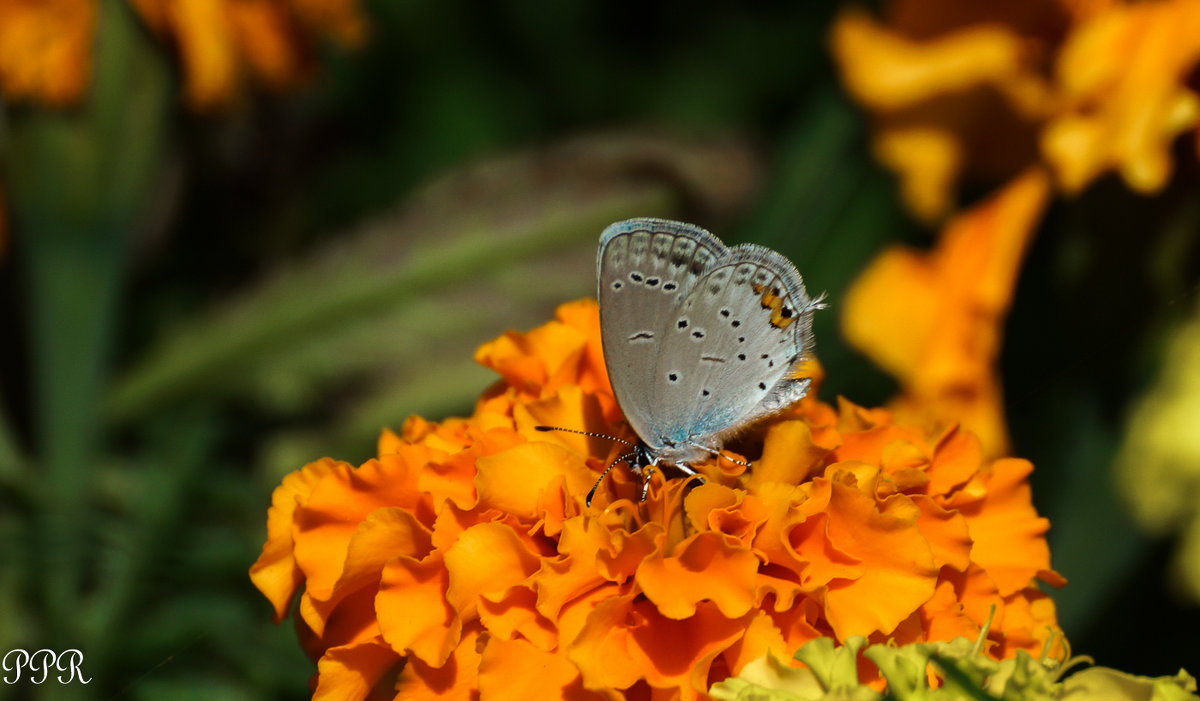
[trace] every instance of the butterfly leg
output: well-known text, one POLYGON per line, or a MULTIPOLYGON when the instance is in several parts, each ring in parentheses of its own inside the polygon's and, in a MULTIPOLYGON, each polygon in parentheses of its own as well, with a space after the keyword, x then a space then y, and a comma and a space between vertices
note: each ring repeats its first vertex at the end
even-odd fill
POLYGON ((650 479, 656 470, 652 465, 647 465, 642 475, 643 476, 642 487, 640 495, 640 501, 645 502, 647 498, 650 479))
MULTIPOLYGON (((750 463, 725 455, 721 451, 708 446, 694 442, 689 442, 688 445, 701 449, 719 458, 723 458, 729 461, 744 467, 751 467, 750 463)), ((697 474, 694 470, 688 469, 684 470, 689 474, 697 474)), ((685 466, 680 465, 681 469, 685 466)))
POLYGON ((687 482, 684 486, 685 495, 696 487, 707 483, 706 478, 702 475, 697 473, 688 478, 687 482))

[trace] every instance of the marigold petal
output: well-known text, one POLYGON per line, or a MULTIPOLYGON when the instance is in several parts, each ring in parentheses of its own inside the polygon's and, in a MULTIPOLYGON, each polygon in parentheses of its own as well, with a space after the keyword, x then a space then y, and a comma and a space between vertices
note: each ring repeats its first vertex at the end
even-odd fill
POLYGON ((633 576, 638 566, 648 555, 656 550, 663 527, 656 523, 648 523, 632 534, 621 531, 613 533, 608 547, 597 552, 596 559, 596 569, 605 579, 615 582, 623 582, 628 578, 633 576))
POLYGON ((835 458, 840 461, 856 461, 873 465, 884 465, 885 452, 897 458, 903 455, 909 458, 920 456, 913 464, 927 464, 930 450, 913 431, 894 425, 883 425, 860 431, 844 433, 842 445, 835 451, 835 458))
POLYGON ((859 101, 879 109, 895 109, 926 100, 934 96, 989 82, 999 82, 1019 72, 1024 51, 1022 38, 1001 26, 981 24, 954 32, 920 43, 912 42, 878 23, 862 10, 846 10, 836 19, 833 31, 833 50, 848 88, 859 101))
POLYGON ((272 503, 267 516, 267 538, 261 554, 250 570, 250 577, 253 583, 274 606, 274 622, 279 623, 284 617, 303 578, 303 573, 298 565, 294 554, 293 521, 298 504, 308 499, 315 485, 340 464, 327 457, 287 475, 272 494, 272 503))
POLYGON ((737 539, 745 546, 750 546, 759 527, 768 518, 768 510, 763 501, 756 496, 713 483, 706 483, 691 490, 684 505, 691 527, 697 531, 715 531, 737 539))
POLYGON ((1053 599, 1037 589, 1029 588, 1005 597, 1004 614, 997 626, 999 637, 996 654, 1001 657, 1011 657, 1019 650, 1024 650, 1036 658, 1040 658, 1047 641, 1054 639, 1049 651, 1049 657, 1061 660, 1065 658, 1065 649, 1062 632, 1058 626, 1053 599))
POLYGON ((293 87, 311 70, 311 63, 304 51, 293 39, 295 29, 285 6, 280 4, 242 0, 224 4, 238 52, 238 57, 255 76, 260 81, 267 87, 278 90, 293 87))
POLYGON ((388 690, 391 685, 391 673, 398 668, 402 661, 395 651, 380 639, 331 648, 318 660, 317 685, 313 695, 313 701, 341 701, 364 700, 369 697, 378 698, 379 693, 388 690))
POLYGON ((1171 1, 1154 3, 1117 5, 1087 18, 1067 36, 1057 56, 1056 75, 1063 94, 1064 107, 1043 132, 1042 153, 1053 166, 1062 186, 1071 193, 1080 190, 1104 170, 1118 168, 1129 186, 1141 192, 1155 192, 1164 185, 1171 171, 1171 143, 1182 130, 1195 127, 1200 111, 1200 101, 1186 85, 1186 77, 1200 61, 1200 12, 1192 2, 1171 1))
POLYGON ((515 639, 519 636, 541 650, 554 650, 558 641, 557 631, 553 621, 539 614, 536 607, 537 595, 530 586, 522 584, 513 586, 503 593, 486 594, 481 597, 478 608, 480 619, 494 640, 506 641, 515 639))
POLYGON ((416 506, 421 499, 414 487, 415 470, 398 454, 369 461, 356 469, 344 463, 335 463, 332 469, 314 485, 307 501, 296 509, 293 524, 294 558, 306 577, 306 591, 315 598, 326 600, 332 595, 334 586, 341 576, 349 545, 360 524, 376 509, 397 506, 416 506))
POLYGON ((582 456, 601 456, 608 453, 616 441, 606 437, 582 435, 571 431, 586 431, 603 434, 607 427, 602 407, 596 395, 584 393, 580 387, 572 385, 557 390, 551 397, 516 405, 513 409, 513 418, 520 431, 531 441, 557 443, 582 456), (533 432, 537 425, 568 429, 567 431, 533 432))
POLYGON ((621 531, 610 531, 594 519, 578 516, 564 522, 558 545, 558 558, 542 558, 539 571, 527 580, 537 593, 536 608, 541 615, 550 620, 557 620, 561 609, 566 603, 607 582, 622 583, 632 577, 638 565, 655 547, 655 534, 661 533, 661 528, 652 524, 632 535, 621 531))
MULTIPOLYGON (((348 596, 362 588, 369 588, 371 600, 378 589, 381 574, 386 561, 398 555, 405 555, 418 559, 424 558, 432 548, 430 532, 407 510, 397 507, 379 509, 369 515, 351 538, 341 575, 328 598, 311 602, 321 621, 326 620, 331 612, 348 596)), ((319 635, 323 632, 324 625, 311 620, 310 624, 319 635)))
POLYGON ((477 473, 477 463, 481 450, 477 447, 471 447, 440 458, 434 458, 426 462, 419 478, 418 487, 419 491, 430 495, 436 504, 447 501, 462 509, 472 509, 476 504, 478 499, 475 484, 477 473))
POLYGON ((965 613, 956 588, 952 581, 943 579, 938 581, 934 594, 914 615, 920 617, 921 623, 918 629, 921 635, 905 640, 914 642, 924 639, 948 641, 960 637, 975 641, 979 636, 981 626, 965 613))
POLYGON ((366 642, 379 636, 380 631, 374 607, 375 588, 366 586, 355 589, 351 589, 334 604, 323 605, 306 593, 302 594, 296 612, 314 637, 312 646, 319 651, 332 647, 366 642))
MULTIPOLYGON (((784 529, 785 542, 793 556, 804 564, 799 571, 801 585, 810 593, 836 579, 856 579, 863 574, 864 564, 860 558, 842 549, 829 535, 831 512, 832 482, 821 477, 811 483, 812 493, 809 499, 789 514, 789 523, 784 529)), ((777 558, 769 560, 774 564, 788 565, 788 559, 777 558)), ((873 504, 873 499, 860 495, 864 499, 873 504)), ((839 485, 842 490, 849 488, 839 485)))
POLYGON ((381 576, 380 590, 375 598, 375 605, 382 636, 395 651, 403 655, 410 654, 432 668, 441 668, 459 643, 463 634, 462 620, 451 607, 444 593, 450 583, 442 552, 435 551, 422 560, 400 555, 386 564, 381 576))
POLYGON ((872 261, 859 275, 843 299, 841 320, 842 332, 851 345, 869 354, 872 360, 902 383, 909 382, 917 371, 927 343, 932 338, 945 293, 938 288, 936 269, 913 250, 893 246, 886 250, 872 261))
POLYGON ((810 425, 802 420, 776 422, 768 427, 761 458, 755 462, 747 482, 747 488, 754 491, 770 481, 793 485, 801 483, 814 474, 819 474, 831 449, 815 441, 810 425))
POLYGON ((519 445, 499 454, 480 457, 477 461, 476 487, 481 508, 494 508, 530 522, 540 519, 539 502, 555 477, 564 477, 568 494, 585 495, 595 480, 595 473, 588 469, 578 455, 555 443, 545 442, 532 442, 519 445))
POLYGON ((1031 491, 1026 478, 1034 466, 1024 459, 1006 458, 995 461, 991 467, 986 496, 974 502, 958 504, 953 499, 948 505, 957 507, 966 519, 971 537, 974 542, 970 559, 980 565, 996 583, 1001 594, 1007 596, 1027 587, 1041 570, 1050 570, 1050 554, 1044 535, 1049 527, 1049 521, 1038 516, 1032 504, 1031 491))
POLYGON ((646 558, 637 569, 636 580, 646 597, 657 606, 660 613, 668 618, 681 619, 694 615, 699 601, 712 601, 726 618, 736 618, 746 614, 755 603, 756 575, 759 562, 757 557, 734 539, 719 533, 708 531, 693 535, 676 546, 669 558, 661 550, 646 558))
POLYGON ((966 570, 970 564, 970 555, 973 544, 966 519, 960 512, 942 508, 934 498, 918 494, 909 497, 920 510, 917 526, 928 544, 936 568, 949 567, 960 572, 966 570))
POLYGON ((402 439, 395 432, 388 428, 382 430, 377 443, 377 456, 389 455, 398 452, 403 443, 402 439))
POLYGON ((584 689, 579 671, 563 654, 544 651, 522 639, 503 640, 491 638, 484 649, 479 666, 479 698, 519 701, 538 699, 573 701, 612 699, 614 694, 584 689))
POLYGON ((39 2, 0 2, 0 87, 10 100, 32 98, 56 106, 64 106, 78 102, 87 90, 92 72, 92 57, 99 3, 94 0, 56 0, 39 2))
MULTIPOLYGON (((821 576, 811 565, 812 555, 802 555, 799 551, 809 547, 815 547, 822 554, 829 542, 823 535, 825 515, 818 513, 828 504, 828 482, 820 479, 819 484, 811 483, 795 486, 778 483, 770 483, 757 491, 756 496, 762 500, 768 515, 752 541, 753 551, 765 562, 769 563, 771 576, 798 583, 810 591, 824 583, 821 576), (798 503, 813 508, 812 512, 799 510, 798 503), (811 540, 816 546, 803 545, 811 540), (791 574, 787 576, 779 570, 785 570, 791 574)), ((853 561, 846 560, 836 551, 819 556, 818 562, 836 562, 853 566, 853 561)))
POLYGON ((584 355, 587 344, 587 335, 561 322, 551 322, 524 334, 509 331, 494 341, 486 343, 479 348, 475 356, 477 362, 499 373, 507 383, 520 391, 537 396, 552 377, 567 379, 560 374, 565 370, 572 376, 577 374, 580 358, 584 355))
POLYGON ((791 654, 798 648, 790 647, 772 618, 765 612, 759 611, 746 628, 743 636, 722 653, 733 676, 739 674, 745 665, 769 652, 780 660, 791 660, 791 654))
POLYGON ((475 525, 462 532, 445 554, 444 561, 448 576, 446 600, 461 618, 469 619, 475 616, 478 597, 488 593, 501 593, 537 571, 539 566, 539 553, 533 552, 508 524, 492 522, 475 525))
POLYGON ((770 564, 761 568, 757 576, 757 589, 756 594, 760 607, 767 611, 769 600, 774 601, 773 611, 782 611, 792 608, 796 603, 798 598, 811 591, 800 584, 799 577, 794 570, 770 564))
POLYGON ((444 664, 433 666, 418 657, 409 658, 406 665, 396 681, 394 698, 406 701, 452 701, 473 698, 478 687, 478 675, 481 659, 478 649, 480 633, 478 624, 467 626, 462 632, 461 638, 444 664))
POLYGON ((935 222, 952 208, 954 202, 955 186, 964 165, 965 155, 960 136, 943 127, 908 127, 883 127, 874 140, 873 149, 875 157, 899 176, 902 198, 911 212, 924 222, 935 222))
POLYGON ((965 483, 978 472, 983 462, 983 454, 982 443, 976 435, 967 431, 960 430, 957 425, 946 432, 936 446, 928 471, 930 478, 928 489, 930 494, 948 494, 965 483))
POLYGON ((994 369, 1004 318, 1011 301, 1018 269, 1048 199, 1049 180, 1039 167, 1029 168, 994 196, 948 223, 936 248, 926 255, 900 248, 889 249, 866 268, 846 296, 842 323, 848 341, 901 381, 906 394, 894 405, 903 420, 934 426, 958 420, 980 435, 989 454, 1004 454, 1008 442, 999 387, 994 369))
POLYGON ((587 689, 626 689, 642 679, 657 689, 677 689, 688 696, 705 693, 710 685, 709 670, 715 658, 741 636, 749 619, 730 619, 721 615, 714 604, 701 601, 694 616, 681 620, 664 618, 650 601, 635 602, 632 595, 610 597, 599 602, 588 616, 586 626, 568 648, 567 656, 579 669, 587 689))
POLYGON ((895 495, 878 504, 857 490, 835 483, 832 488, 829 510, 828 540, 865 563, 856 579, 831 581, 825 598, 829 623, 840 639, 855 635, 868 635, 875 631, 888 633, 933 595, 937 574, 930 549, 916 525, 920 510, 904 495, 895 495))

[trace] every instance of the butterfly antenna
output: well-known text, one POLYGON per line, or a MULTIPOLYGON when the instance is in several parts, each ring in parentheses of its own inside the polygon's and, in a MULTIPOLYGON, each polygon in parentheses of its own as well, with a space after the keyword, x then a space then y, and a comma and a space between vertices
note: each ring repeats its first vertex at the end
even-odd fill
POLYGON ((599 438, 603 438, 624 444, 632 447, 636 444, 618 437, 605 434, 587 431, 576 430, 567 428, 542 425, 538 425, 533 428, 538 431, 543 432, 558 431, 599 438))
POLYGON ((604 470, 588 494, 585 501, 585 505, 589 507, 598 488, 611 469, 616 465, 623 461, 628 462, 631 458, 636 457, 638 451, 634 450, 619 456, 611 463, 604 470))

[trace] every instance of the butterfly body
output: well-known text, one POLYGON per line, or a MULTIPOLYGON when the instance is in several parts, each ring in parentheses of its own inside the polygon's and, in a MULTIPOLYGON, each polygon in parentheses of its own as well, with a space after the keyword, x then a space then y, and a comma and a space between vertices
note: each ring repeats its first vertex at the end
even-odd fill
POLYGON ((611 225, 602 233, 597 262, 598 291, 603 352, 615 396, 628 422, 643 443, 639 451, 642 464, 668 463, 692 473, 690 466, 718 452, 729 437, 760 419, 778 412, 805 396, 810 380, 794 376, 797 368, 812 349, 811 316, 823 303, 808 296, 800 275, 788 259, 772 250, 748 243, 729 248, 707 231, 693 225, 658 219, 635 219, 611 225))

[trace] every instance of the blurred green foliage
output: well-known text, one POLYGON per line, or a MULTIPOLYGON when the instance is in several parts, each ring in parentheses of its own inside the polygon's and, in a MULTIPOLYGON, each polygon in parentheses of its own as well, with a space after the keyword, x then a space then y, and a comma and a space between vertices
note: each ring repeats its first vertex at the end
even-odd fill
MULTIPOLYGON (((824 399, 842 394, 866 406, 886 402, 895 385, 839 340, 837 302, 857 271, 891 241, 926 246, 931 238, 900 209, 893 179, 870 160, 866 120, 841 93, 824 42, 837 3, 489 3, 375 0, 367 6, 372 39, 360 52, 323 56, 318 81, 299 95, 255 98, 226 115, 196 118, 181 110, 171 59, 119 3, 104 3, 92 96, 82 108, 64 113, 8 104, 0 140, 13 241, 0 267, 0 649, 82 648, 90 687, 0 687, 0 697, 173 699, 304 698, 312 671, 289 626, 277 627, 245 573, 261 547, 270 492, 285 473, 327 453, 355 463, 371 455, 377 432, 415 412, 433 418, 464 413, 493 378, 471 362, 473 348, 507 328, 529 328, 548 319, 557 303, 594 293, 594 242, 605 223, 632 216, 656 215, 697 221, 731 242, 751 240, 779 249, 797 262, 811 289, 828 291, 834 308, 817 318, 818 353, 828 373, 824 399)), ((1016 451, 1036 463, 1034 499, 1050 521, 1053 561, 1073 583, 1055 596, 1074 650, 1130 672, 1158 675, 1200 658, 1200 612, 1170 594, 1165 562, 1170 543, 1137 534, 1112 488, 1109 469, 1130 400, 1152 380, 1163 340, 1196 295, 1200 214, 1195 167, 1183 166, 1170 190, 1152 198, 1135 197, 1112 180, 1052 209, 1025 266, 1008 330, 1002 367, 1016 451)))

